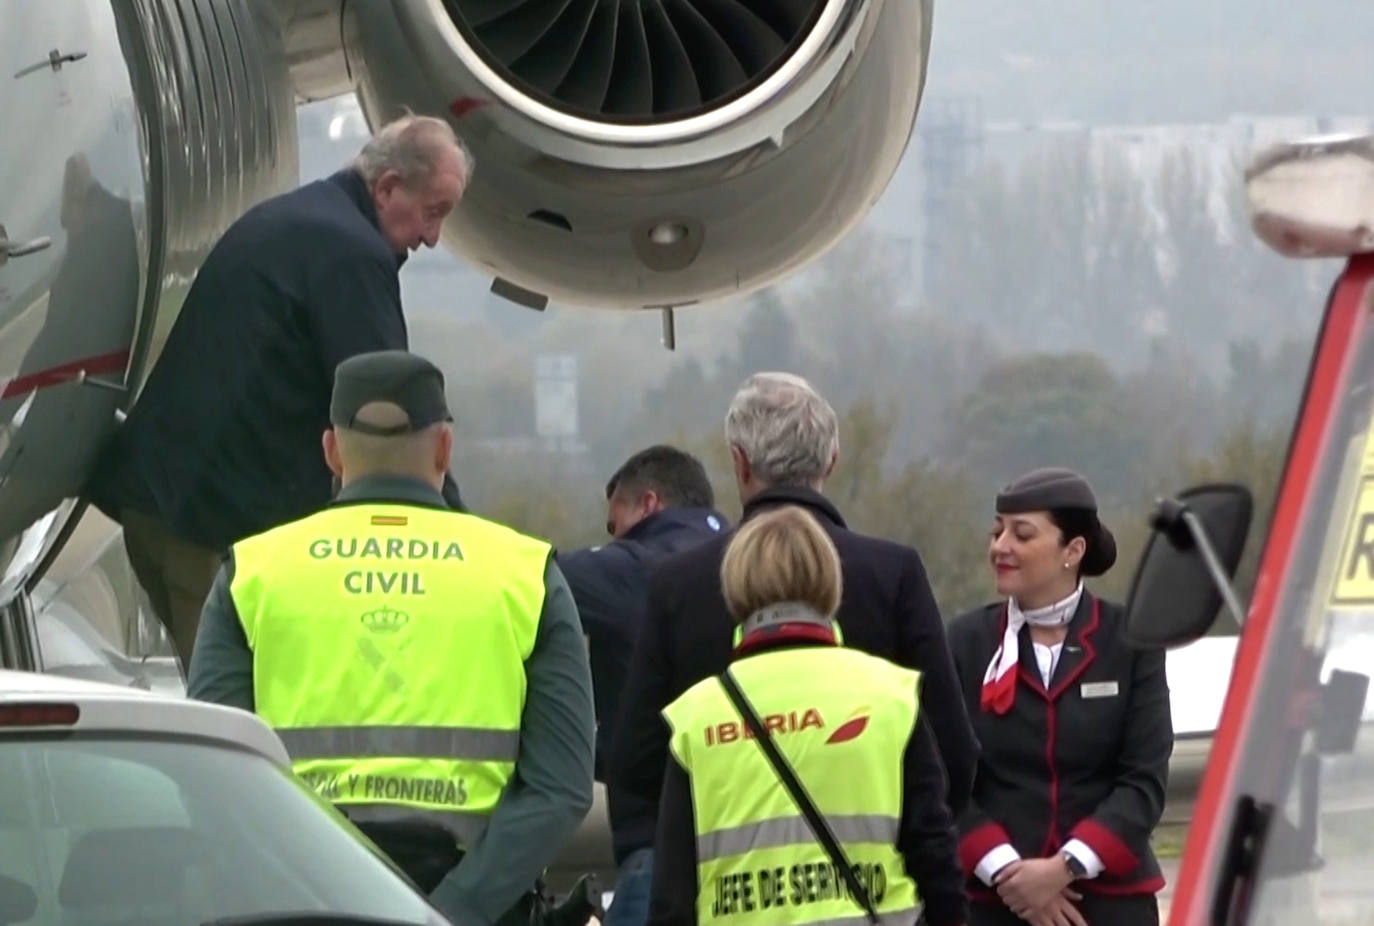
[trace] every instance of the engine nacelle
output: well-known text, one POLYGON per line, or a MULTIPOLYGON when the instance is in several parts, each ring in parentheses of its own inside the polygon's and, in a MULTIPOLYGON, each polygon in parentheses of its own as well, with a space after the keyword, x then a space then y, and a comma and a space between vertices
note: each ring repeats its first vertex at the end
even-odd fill
POLYGON ((445 244, 494 275, 496 292, 540 309, 550 300, 606 308, 679 306, 749 292, 797 270, 826 251, 865 215, 888 184, 908 143, 925 81, 933 0, 396 0, 345 4, 343 30, 348 72, 365 116, 373 127, 406 111, 449 115, 478 162, 474 182, 443 231, 445 244))

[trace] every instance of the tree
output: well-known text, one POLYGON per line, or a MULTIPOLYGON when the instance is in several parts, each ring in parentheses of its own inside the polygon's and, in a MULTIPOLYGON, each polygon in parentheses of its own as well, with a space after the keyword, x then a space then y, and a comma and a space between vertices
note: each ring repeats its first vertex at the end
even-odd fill
POLYGON ((1255 338, 1232 342, 1228 353, 1229 367, 1226 416, 1230 422, 1250 423, 1259 428, 1269 428, 1291 422, 1296 414, 1313 346, 1297 338, 1288 338, 1268 350, 1255 338))
POLYGON ((990 592, 982 530, 992 498, 981 498, 960 474, 923 459, 894 466, 890 453, 898 416, 893 403, 882 404, 866 395, 840 415, 840 462, 825 489, 853 529, 912 546, 921 554, 938 603, 949 618, 983 600, 990 592))
POLYGON ((1100 497, 1119 499, 1132 493, 1141 482, 1149 441, 1133 427, 1116 377, 1100 356, 1083 352, 1011 358, 994 365, 982 378, 977 388, 953 405, 948 421, 950 458, 979 485, 994 487, 1031 468, 1063 464, 1080 472, 1093 483, 1100 497))
POLYGON ((883 484, 896 417, 891 404, 881 406, 869 396, 865 396, 839 417, 840 460, 827 487, 827 494, 843 510, 852 510, 863 501, 875 494, 883 484))
POLYGON ((893 477, 883 481, 878 490, 868 493, 849 520, 855 528, 914 547, 922 557, 936 600, 947 620, 989 599, 995 594, 987 557, 987 534, 993 505, 993 494, 976 490, 962 473, 925 459, 910 462, 893 477))
POLYGON ((1166 488, 1181 459, 1198 450, 1212 447, 1218 439, 1218 429, 1224 427, 1222 398, 1205 368, 1184 342, 1157 337, 1150 342, 1144 364, 1121 377, 1122 413, 1132 432, 1145 440, 1137 472, 1140 482, 1134 487, 1136 494, 1122 500, 1127 501, 1150 497, 1166 488))
POLYGON ((719 415, 724 416, 725 407, 720 401, 720 389, 717 383, 708 379, 701 362, 695 356, 679 358, 661 384, 645 391, 639 412, 631 422, 627 431, 639 434, 682 432, 696 434, 702 428, 704 411, 709 408, 719 409, 719 415))
POLYGON ((737 385, 753 373, 768 370, 787 370, 805 365, 796 332, 796 321, 776 289, 770 288, 756 293, 751 299, 736 349, 723 355, 717 374, 718 378, 737 385))

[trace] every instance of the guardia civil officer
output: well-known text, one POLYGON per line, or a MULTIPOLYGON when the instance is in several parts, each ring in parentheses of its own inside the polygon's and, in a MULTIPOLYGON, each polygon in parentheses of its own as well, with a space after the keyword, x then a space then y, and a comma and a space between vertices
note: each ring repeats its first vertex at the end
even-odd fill
POLYGON ((882 924, 912 924, 923 906, 929 926, 965 923, 967 911, 942 765, 918 698, 920 673, 843 645, 835 618, 841 595, 841 563, 832 539, 807 510, 791 505, 773 508, 746 521, 729 542, 719 573, 726 603, 737 624, 733 658, 727 672, 837 840, 840 850, 832 855, 821 843, 727 694, 725 674, 700 681, 662 710, 671 730, 668 765, 657 823, 650 923, 806 924, 862 921, 866 913, 840 871, 848 866, 882 924))
POLYGON ((402 350, 358 355, 338 365, 330 407, 333 427, 323 434, 324 456, 343 485, 335 501, 323 511, 235 543, 206 603, 190 667, 189 696, 257 711, 281 735, 298 773, 358 824, 456 924, 530 923, 528 891, 591 807, 594 724, 588 659, 573 600, 547 544, 447 506, 441 493, 453 439, 441 372, 429 362, 402 350))
POLYGON ((1027 472, 999 493, 988 555, 1002 600, 962 615, 950 625, 949 638, 967 704, 982 746, 971 805, 960 817, 961 857, 968 875, 974 925, 1085 924, 1089 926, 1133 926, 1158 923, 1157 892, 1165 882, 1148 840, 1162 813, 1173 736, 1164 652, 1131 648, 1121 637, 1124 609, 1085 590, 1083 578, 1105 574, 1117 557, 1113 535, 1099 520, 1093 491, 1082 477, 1067 469, 1051 468, 1027 472))

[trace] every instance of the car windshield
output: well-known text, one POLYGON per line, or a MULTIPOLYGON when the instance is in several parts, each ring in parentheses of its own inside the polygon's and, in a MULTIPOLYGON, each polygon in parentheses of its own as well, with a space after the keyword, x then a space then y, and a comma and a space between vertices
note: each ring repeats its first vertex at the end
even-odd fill
POLYGON ((0 924, 140 924, 184 926, 228 918, 263 917, 275 914, 337 914, 355 919, 441 926, 447 922, 355 831, 341 827, 342 818, 285 770, 254 754, 194 740, 75 736, 6 736, 0 743, 0 924))
POLYGON ((1235 798, 1251 797, 1270 818, 1261 852, 1259 873, 1247 923, 1371 923, 1370 902, 1374 897, 1374 717, 1374 691, 1365 687, 1374 668, 1374 331, 1365 308, 1356 319, 1329 410, 1329 422, 1312 470, 1288 563, 1273 566, 1274 575, 1260 580, 1277 583, 1276 625, 1258 672, 1254 721, 1244 731, 1235 798))

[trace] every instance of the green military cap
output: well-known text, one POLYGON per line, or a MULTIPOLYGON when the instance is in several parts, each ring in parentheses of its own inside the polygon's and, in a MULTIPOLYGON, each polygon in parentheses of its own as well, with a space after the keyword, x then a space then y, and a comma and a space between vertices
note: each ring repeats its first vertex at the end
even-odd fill
POLYGON ((361 433, 382 436, 398 435, 423 429, 439 422, 453 420, 447 406, 443 374, 434 364, 420 356, 401 350, 386 350, 357 355, 342 362, 336 368, 330 411, 331 422, 336 426, 361 433), (375 403, 385 403, 399 410, 405 420, 385 426, 358 419, 359 411, 375 403))

